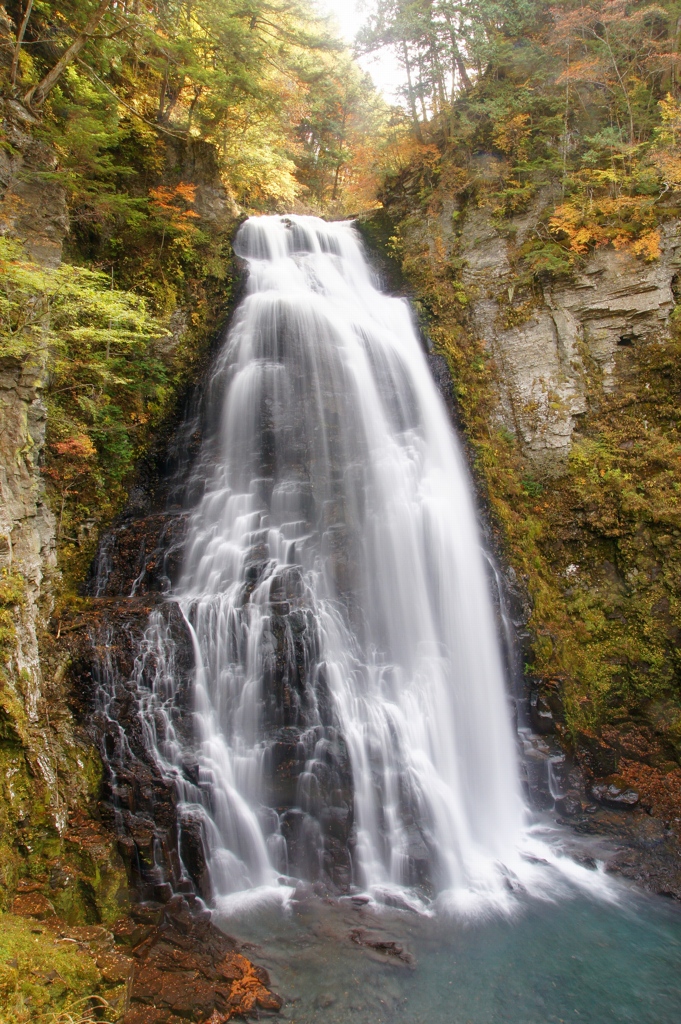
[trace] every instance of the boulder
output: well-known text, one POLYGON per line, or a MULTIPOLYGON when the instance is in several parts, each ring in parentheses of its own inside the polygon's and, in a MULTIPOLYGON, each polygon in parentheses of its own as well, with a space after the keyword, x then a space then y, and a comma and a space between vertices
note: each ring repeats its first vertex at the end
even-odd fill
POLYGON ((594 784, 591 788, 591 795, 594 800, 607 807, 614 809, 631 810, 639 804, 639 792, 625 785, 606 781, 594 784))

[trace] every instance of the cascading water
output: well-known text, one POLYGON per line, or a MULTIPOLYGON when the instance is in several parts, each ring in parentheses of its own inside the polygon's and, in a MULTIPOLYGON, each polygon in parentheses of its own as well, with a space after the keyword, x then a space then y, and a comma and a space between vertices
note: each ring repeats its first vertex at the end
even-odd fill
MULTIPOLYGON (((153 481, 103 542, 90 587, 104 602, 92 625, 92 721, 107 770, 100 809, 119 839, 147 919, 157 919, 161 900, 195 913, 197 892, 215 907, 215 921, 242 942, 256 943, 289 994, 299 1024, 360 1024, 502 1020, 522 1024, 572 1019, 652 1024, 679 1019, 678 966, 681 959, 681 927, 672 907, 631 891, 592 867, 602 845, 560 829, 554 819, 526 824, 487 574, 466 472, 404 303, 376 291, 351 225, 277 216, 246 221, 235 244, 249 266, 248 291, 211 376, 203 415, 186 423, 168 447, 157 492, 153 481), (195 445, 204 437, 190 476, 177 453, 195 445), (311 900, 310 889, 352 898, 311 900), (519 912, 512 929, 496 913, 519 912), (460 928, 460 916, 477 918, 475 928, 460 928), (414 972, 386 966, 416 962, 414 972), (374 894, 378 908, 354 887, 374 894)), ((525 767, 537 807, 561 798, 568 766, 543 738, 520 728, 525 767)))
MULTIPOLYGON (((503 888, 522 833, 523 813, 500 654, 468 476, 405 304, 377 291, 352 226, 304 217, 265 217, 248 220, 239 231, 235 251, 249 263, 248 291, 218 361, 208 401, 218 423, 194 474, 204 493, 190 520, 182 577, 174 595, 190 628, 196 665, 194 735, 190 745, 177 737, 168 714, 162 740, 150 735, 168 771, 176 767, 184 817, 200 815, 215 897, 274 883, 281 874, 313 879, 325 874, 376 892, 414 888, 492 896, 503 888), (193 758, 191 780, 179 769, 193 758)), ((173 704, 172 685, 162 671, 155 706, 173 704)), ((151 641, 166 647, 157 622, 150 627, 151 641)))

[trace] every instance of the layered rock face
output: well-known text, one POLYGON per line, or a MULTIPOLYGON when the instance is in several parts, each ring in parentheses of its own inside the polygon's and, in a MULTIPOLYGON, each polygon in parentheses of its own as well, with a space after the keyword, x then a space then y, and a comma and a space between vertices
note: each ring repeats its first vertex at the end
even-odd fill
POLYGON ((38 719, 38 704, 41 694, 41 674, 37 638, 37 628, 44 581, 55 565, 55 519, 46 504, 39 464, 45 436, 46 414, 42 399, 46 354, 42 353, 37 361, 26 362, 8 357, 0 361, 0 530, 0 563, 6 570, 20 574, 25 584, 25 603, 17 609, 17 647, 14 665, 16 677, 20 677, 28 721, 35 723, 38 719))
POLYGON ((681 462, 678 422, 681 383, 676 309, 681 252, 681 231, 672 209, 660 225, 660 257, 648 260, 609 246, 590 251, 558 276, 534 274, 524 254, 554 243, 547 226, 559 196, 553 187, 544 188, 524 212, 503 218, 489 195, 500 175, 488 160, 477 170, 478 200, 448 194, 444 159, 442 183, 424 201, 417 192, 417 178, 407 172, 385 197, 385 210, 366 225, 367 235, 397 255, 437 350, 447 358, 454 377, 458 420, 469 438, 474 469, 486 498, 514 602, 515 632, 522 638, 529 723, 541 734, 539 756, 558 758, 553 788, 547 786, 539 805, 549 809, 559 788, 556 811, 582 831, 619 836, 623 847, 611 866, 657 891, 681 894, 679 859, 681 696, 679 689, 681 542, 678 484, 681 462))
POLYGON ((510 221, 503 236, 495 225, 489 206, 467 209, 460 235, 455 239, 451 224, 452 203, 440 219, 444 237, 456 244, 463 263, 461 278, 470 297, 475 331, 493 355, 498 368, 499 394, 498 423, 517 435, 528 461, 539 471, 556 477, 565 469, 575 428, 588 409, 590 391, 599 388, 607 395, 625 382, 631 371, 628 349, 651 345, 669 335, 669 317, 676 303, 672 287, 681 264, 681 238, 676 221, 664 225, 661 258, 647 263, 623 251, 602 248, 592 254, 569 282, 544 283, 539 298, 519 282, 513 251, 537 231, 548 196, 544 196, 531 211, 510 221))
MULTIPOLYGON (((6 653, 6 669, 2 683, 2 710, 7 732, 19 744, 4 743, 5 770, 24 776, 27 770, 24 755, 52 810, 53 823, 62 833, 66 825, 66 812, 56 793, 56 761, 45 726, 44 683, 38 640, 41 625, 50 611, 50 597, 45 585, 56 565, 55 518, 46 503, 40 465, 46 426, 46 412, 43 400, 47 366, 47 348, 37 343, 31 355, 23 358, 6 355, 0 359, 0 567, 2 571, 2 601, 12 622, 6 653)), ((4 150, 0 156, 0 184, 4 187, 0 204, 0 232, 24 241, 35 259, 47 267, 59 264, 62 244, 69 223, 63 189, 39 181, 38 172, 53 169, 54 161, 47 150, 10 124, 9 133, 15 150, 10 157, 4 150)), ((25 815, 21 799, 8 789, 2 801, 6 829, 25 815)), ((13 836, 2 837, 11 843, 13 836)))
MULTIPOLYGON (((56 518, 47 503, 41 467, 47 422, 45 399, 49 370, 48 341, 38 327, 26 355, 3 354, 0 363, 0 654, 0 909, 10 905, 15 913, 36 917, 36 909, 77 922, 109 919, 120 914, 127 900, 125 871, 109 835, 88 820, 89 805, 97 793, 101 769, 91 746, 78 727, 71 710, 68 670, 72 654, 71 637, 61 634, 61 625, 51 623, 57 574, 56 518)), ((3 125, 13 144, 13 153, 0 155, 0 180, 4 188, 0 202, 0 232, 23 243, 37 266, 58 267, 69 220, 63 190, 42 176, 56 167, 55 156, 9 121, 3 125)))
POLYGON ((11 119, 5 122, 5 133, 12 147, 11 152, 4 148, 0 152, 0 234, 16 238, 23 242, 34 260, 45 267, 54 268, 61 263, 62 245, 69 228, 69 217, 64 189, 57 183, 46 180, 45 173, 57 170, 57 157, 47 146, 33 139, 18 127, 11 119))

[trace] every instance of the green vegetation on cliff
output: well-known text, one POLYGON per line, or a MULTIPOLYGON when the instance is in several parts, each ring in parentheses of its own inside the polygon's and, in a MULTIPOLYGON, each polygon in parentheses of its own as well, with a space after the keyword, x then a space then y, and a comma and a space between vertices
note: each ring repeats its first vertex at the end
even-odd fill
MULTIPOLYGON (((599 0, 560 3, 429 0, 380 0, 363 45, 392 44, 405 70, 405 92, 413 123, 413 155, 407 168, 387 177, 382 193, 384 208, 365 229, 389 250, 412 289, 427 330, 452 367, 461 413, 482 487, 488 496, 505 554, 529 593, 531 642, 527 669, 545 706, 552 706, 565 737, 584 747, 594 735, 611 745, 628 775, 667 816, 678 812, 678 802, 661 794, 664 778, 676 778, 681 757, 681 543, 680 330, 676 314, 644 345, 627 334, 618 343, 616 387, 605 383, 602 368, 583 345, 578 358, 585 403, 574 428, 569 462, 546 476, 521 432, 499 415, 507 370, 494 358, 491 335, 523 328, 540 309, 550 308, 556 288, 572 288, 597 254, 614 250, 642 267, 654 268, 679 212, 681 101, 678 79, 679 5, 599 0), (467 272, 468 260, 492 240, 500 256, 489 265, 484 293, 467 272), (486 301, 496 310, 494 325, 476 320, 486 301)), ((527 421, 541 416, 527 399, 518 411, 527 421)), ((556 392, 545 400, 549 416, 563 401, 556 392)))
POLYGON ((15 242, 3 241, 0 326, 2 353, 23 359, 47 353, 46 392, 49 419, 44 471, 49 499, 58 521, 59 560, 66 591, 74 591, 91 558, 99 529, 120 508, 141 453, 199 371, 213 336, 228 311, 236 275, 230 241, 242 211, 331 210, 341 214, 372 205, 380 166, 391 163, 390 144, 400 126, 389 128, 385 104, 310 4, 262 0, 245 6, 237 2, 122 5, 71 0, 66 4, 10 2, 0 13, 0 89, 5 119, 0 141, 9 170, 5 171, 5 232, 13 215, 26 221, 26 198, 12 182, 32 179, 31 203, 40 202, 40 188, 63 190, 69 211, 63 266, 43 268, 15 242), (43 146, 29 165, 26 153, 43 146))
POLYGON ((204 369, 212 340, 229 312, 238 275, 231 244, 239 219, 249 212, 332 209, 339 214, 372 205, 381 160, 387 161, 392 137, 385 106, 310 3, 276 0, 130 4, 69 0, 64 4, 31 0, 0 7, 0 370, 13 401, 8 413, 11 429, 1 456, 11 468, 7 525, 0 586, 0 907, 12 907, 18 890, 18 913, 32 913, 27 888, 68 923, 91 924, 115 918, 125 900, 124 870, 110 840, 87 816, 95 814, 102 769, 69 708, 69 644, 59 626, 64 605, 83 601, 77 596, 101 531, 122 507, 141 456, 177 414, 187 390, 204 369), (19 520, 26 533, 17 549, 11 535, 19 520), (56 534, 57 574, 52 567, 52 523, 56 534), (52 513, 42 510, 44 489, 52 513))
POLYGON ((125 494, 124 483, 140 451, 146 425, 157 423, 165 411, 167 370, 154 346, 165 334, 159 321, 148 314, 144 298, 113 288, 107 275, 64 264, 53 270, 34 264, 20 244, 0 237, 0 356, 40 361, 44 352, 49 350, 48 441, 44 472, 56 501, 58 543, 66 540, 97 509, 97 517, 106 517, 116 510, 125 494))
POLYGON ((525 208, 543 187, 553 190, 541 228, 518 257, 528 278, 568 273, 580 256, 606 244, 652 259, 659 255, 658 222, 669 215, 669 201, 681 180, 681 108, 677 91, 679 36, 677 4, 627 3, 623 0, 591 0, 587 3, 564 2, 554 7, 540 0, 500 3, 490 0, 461 4, 446 0, 378 0, 377 13, 362 38, 365 48, 391 43, 404 67, 415 132, 424 149, 410 173, 419 172, 421 200, 439 184, 450 194, 489 202, 499 221, 525 208), (486 173, 480 174, 484 156, 489 157, 486 173))

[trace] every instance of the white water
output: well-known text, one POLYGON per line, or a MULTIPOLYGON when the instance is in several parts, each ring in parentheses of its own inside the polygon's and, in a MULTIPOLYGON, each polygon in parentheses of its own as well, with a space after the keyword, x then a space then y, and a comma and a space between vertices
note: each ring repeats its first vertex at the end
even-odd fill
MULTIPOLYGON (((243 224, 235 247, 250 265, 247 294, 221 354, 209 396, 217 423, 196 475, 206 489, 190 522, 183 577, 175 596, 191 629, 196 660, 194 749, 199 785, 182 782, 183 812, 201 813, 214 895, 227 907, 248 895, 265 900, 281 874, 319 878, 340 848, 333 822, 347 822, 348 806, 355 804, 350 881, 375 894, 425 891, 463 910, 508 899, 510 879, 531 868, 518 853, 528 843, 499 646, 467 472, 404 302, 377 291, 351 225, 300 217, 263 217, 243 224), (287 806, 280 781, 283 750, 297 763, 287 806)), ((167 723, 161 749, 165 762, 181 763, 183 746, 167 723)))

